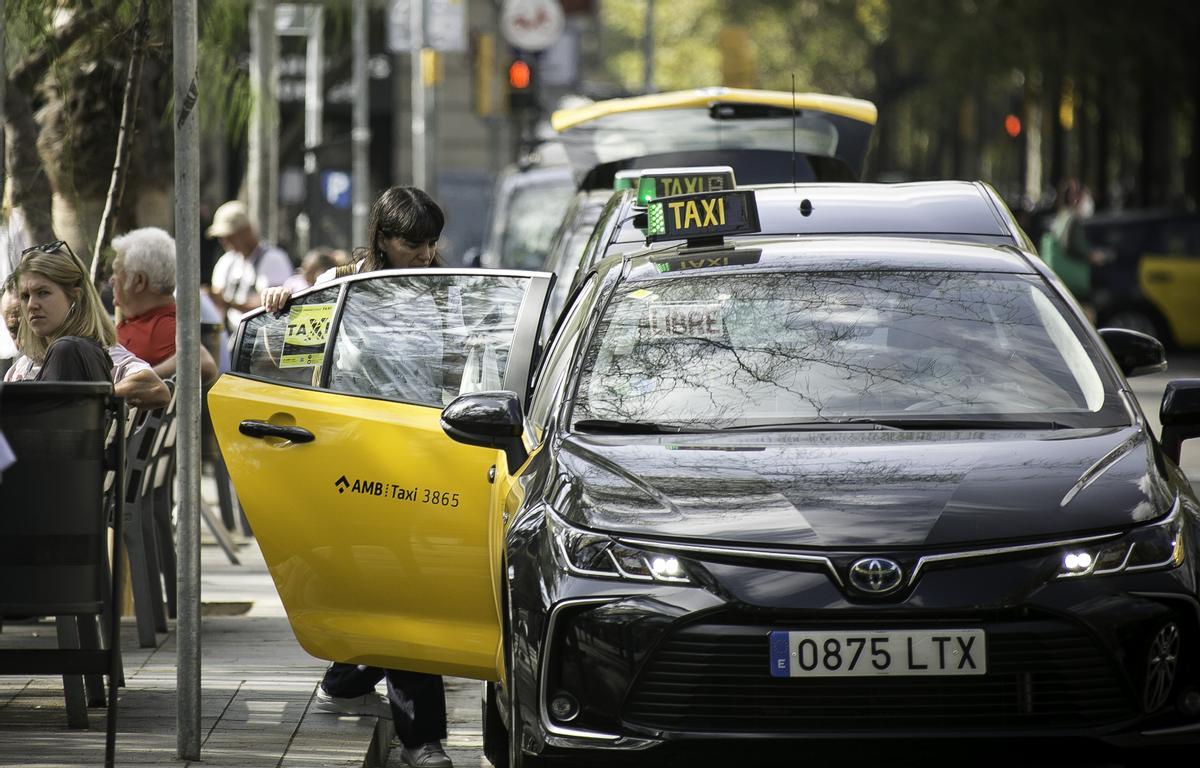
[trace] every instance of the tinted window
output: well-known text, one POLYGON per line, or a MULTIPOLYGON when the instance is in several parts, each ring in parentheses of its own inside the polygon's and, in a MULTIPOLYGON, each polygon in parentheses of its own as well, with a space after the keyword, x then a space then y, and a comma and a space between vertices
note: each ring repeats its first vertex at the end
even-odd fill
POLYGON ((1024 275, 924 272, 767 273, 681 277, 624 285, 608 306, 584 361, 572 419, 648 422, 700 428, 877 417, 1041 419, 1082 426, 1127 423, 1128 417, 1090 342, 1078 334, 1055 299, 1039 280, 1024 275))

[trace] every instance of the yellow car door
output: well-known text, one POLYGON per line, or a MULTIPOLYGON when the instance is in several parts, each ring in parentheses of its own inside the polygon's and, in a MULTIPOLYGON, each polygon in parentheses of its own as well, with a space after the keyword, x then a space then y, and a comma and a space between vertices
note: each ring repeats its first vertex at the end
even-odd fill
POLYGON ((492 483, 506 480, 499 451, 457 444, 444 435, 438 421, 442 407, 463 392, 506 389, 525 395, 540 319, 553 276, 541 273, 441 269, 378 272, 344 278, 297 296, 280 316, 259 312, 246 317, 239 328, 232 370, 221 377, 208 396, 219 446, 298 640, 309 653, 325 659, 497 680, 501 653, 496 570, 501 495, 492 483))

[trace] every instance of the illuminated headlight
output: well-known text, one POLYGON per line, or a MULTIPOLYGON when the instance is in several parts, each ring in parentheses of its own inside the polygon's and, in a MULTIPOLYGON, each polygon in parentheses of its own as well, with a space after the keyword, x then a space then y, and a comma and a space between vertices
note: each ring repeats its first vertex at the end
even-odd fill
POLYGON ((654 582, 687 583, 691 581, 679 559, 672 555, 646 551, 625 545, 608 536, 573 527, 553 513, 548 513, 546 518, 557 557, 568 570, 579 575, 654 582))
POLYGON ((1177 567, 1184 562, 1185 550, 1183 520, 1178 499, 1170 514, 1160 522, 1137 529, 1116 541, 1065 551, 1057 578, 1069 578, 1083 576, 1170 569, 1177 567))

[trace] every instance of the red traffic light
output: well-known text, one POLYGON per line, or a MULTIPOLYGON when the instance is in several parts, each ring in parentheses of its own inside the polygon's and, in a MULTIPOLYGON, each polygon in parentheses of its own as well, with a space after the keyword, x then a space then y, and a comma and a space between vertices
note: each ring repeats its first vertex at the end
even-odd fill
POLYGON ((513 61, 510 66, 508 73, 510 86, 514 89, 521 90, 528 88, 531 83, 531 71, 529 65, 524 61, 519 59, 513 61))
POLYGON ((1005 118, 1004 123, 1005 132, 1014 139, 1020 135, 1022 128, 1020 119, 1014 114, 1009 113, 1005 118))

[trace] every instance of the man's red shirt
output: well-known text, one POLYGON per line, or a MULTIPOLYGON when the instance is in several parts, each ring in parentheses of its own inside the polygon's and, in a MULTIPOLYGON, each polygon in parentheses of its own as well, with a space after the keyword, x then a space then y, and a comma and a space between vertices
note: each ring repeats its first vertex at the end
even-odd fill
POLYGON ((172 303, 155 308, 135 317, 123 320, 117 328, 118 338, 121 345, 154 367, 175 354, 176 330, 176 305, 172 303))

